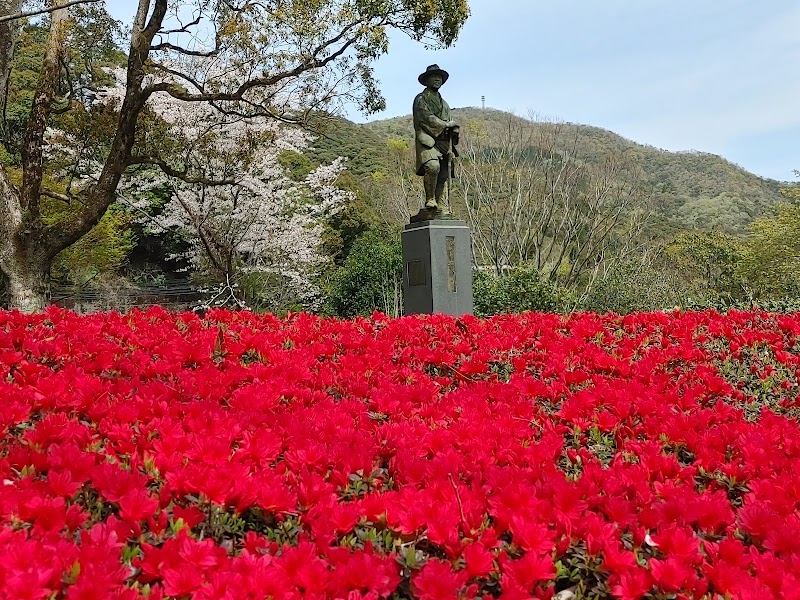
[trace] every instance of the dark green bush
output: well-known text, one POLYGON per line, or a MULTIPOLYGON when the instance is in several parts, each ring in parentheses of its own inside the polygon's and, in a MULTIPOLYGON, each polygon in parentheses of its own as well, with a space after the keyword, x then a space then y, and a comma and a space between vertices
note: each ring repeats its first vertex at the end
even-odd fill
POLYGON ((570 303, 569 294, 545 278, 536 270, 525 266, 519 266, 507 270, 500 277, 478 271, 474 275, 474 310, 476 315, 483 316, 506 313, 517 313, 525 311, 556 312, 566 311, 570 303))
POLYGON ((375 309, 391 316, 399 316, 402 310, 402 251, 399 237, 396 233, 377 230, 370 230, 356 239, 344 263, 333 275, 328 288, 328 296, 325 303, 325 312, 345 318, 350 318, 358 315, 369 316, 375 309))
POLYGON ((760 300, 749 300, 729 301, 725 299, 720 299, 713 301, 699 301, 691 300, 687 301, 683 307, 689 310, 697 310, 714 309, 722 313, 732 310, 751 310, 758 309, 775 313, 789 313, 800 312, 800 298, 796 297, 781 298, 760 300))

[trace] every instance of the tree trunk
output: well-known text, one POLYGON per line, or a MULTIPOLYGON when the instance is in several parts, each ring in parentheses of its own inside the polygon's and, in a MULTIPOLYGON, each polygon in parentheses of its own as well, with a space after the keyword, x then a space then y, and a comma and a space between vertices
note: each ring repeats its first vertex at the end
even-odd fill
MULTIPOLYGON (((121 109, 116 133, 98 181, 85 192, 80 200, 83 209, 70 220, 48 225, 43 222, 39 213, 39 200, 43 175, 43 135, 47 126, 60 73, 60 62, 64 49, 63 29, 67 16, 67 8, 52 6, 48 44, 22 148, 23 184, 21 190, 11 184, 0 164, 0 268, 9 280, 11 306, 27 312, 42 310, 46 304, 49 267, 57 254, 75 242, 98 222, 110 204, 134 143, 138 116, 148 98, 142 91, 144 68, 153 38, 158 31, 168 7, 167 0, 157 0, 147 24, 150 0, 140 0, 133 31, 128 63, 128 87, 121 109)), ((0 9, 16 3, 20 0, 0 0, 0 9)), ((0 66, 5 63, 0 53, 0 66)))
POLYGON ((34 264, 21 262, 4 271, 8 277, 10 306, 18 309, 24 313, 40 312, 47 306, 47 292, 49 284, 49 274, 46 264, 34 264))
POLYGON ((67 9, 57 9, 51 13, 49 36, 41 70, 41 74, 33 100, 21 150, 23 173, 23 179, 20 197, 22 205, 33 218, 39 218, 39 205, 44 165, 44 136, 53 106, 53 100, 61 78, 61 63, 65 52, 64 36, 68 15, 67 9))
MULTIPOLYGON (((8 78, 10 74, 14 48, 15 43, 22 21, 18 20, 11 21, 0 23, 0 110, 5 110, 7 89, 8 85, 8 78)), ((18 13, 21 9, 22 4, 22 0, 0 0, 0 16, 18 13)))
POLYGON ((19 192, 8 179, 4 168, 0 165, 0 268, 8 280, 9 306, 27 313, 36 312, 45 308, 49 281, 49 270, 50 258, 41 251, 41 245, 31 244, 29 240, 25 240, 23 214, 20 204, 19 192))
MULTIPOLYGON (((42 229, 38 216, 38 207, 42 176, 42 135, 47 125, 52 99, 58 81, 60 57, 62 53, 62 33, 66 17, 66 10, 53 10, 47 52, 27 128, 23 150, 23 187, 19 189, 10 182, 4 169, 0 165, 0 267, 8 279, 10 306, 25 312, 38 312, 45 307, 49 280, 49 267, 53 257, 41 243, 42 229)), ((13 50, 13 29, 8 28, 18 26, 19 20, 0 24, 0 68, 4 72, 0 77, 0 83, 6 82, 13 50)), ((18 0, 0 0, 0 12, 7 14, 19 9, 18 0)), ((7 97, 3 88, 1 98, 7 97)))

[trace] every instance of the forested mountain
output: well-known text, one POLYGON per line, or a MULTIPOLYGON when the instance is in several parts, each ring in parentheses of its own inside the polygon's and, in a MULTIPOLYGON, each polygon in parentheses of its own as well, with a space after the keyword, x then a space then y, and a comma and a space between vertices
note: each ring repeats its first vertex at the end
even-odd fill
POLYGON ((330 163, 341 155, 348 158, 348 170, 359 179, 370 175, 385 168, 385 155, 386 137, 382 132, 373 130, 363 125, 354 123, 344 119, 326 116, 321 120, 311 122, 311 128, 317 135, 312 148, 304 153, 307 158, 316 163, 330 163))
MULTIPOLYGON (((759 177, 716 155, 700 152, 671 152, 633 142, 614 133, 597 127, 570 124, 566 128, 565 144, 577 143, 577 155, 589 162, 611 151, 623 152, 632 156, 644 172, 655 201, 657 221, 656 228, 665 234, 685 229, 714 229, 736 234, 744 233, 751 222, 759 216, 770 213, 773 207, 783 199, 780 190, 781 182, 759 177)), ((413 127, 410 115, 358 125, 339 120, 342 133, 361 136, 359 143, 371 143, 377 135, 384 139, 413 139, 413 127)), ((462 108, 454 110, 454 119, 468 126, 468 131, 490 132, 507 126, 511 116, 506 112, 490 109, 462 108)), ((352 156, 351 168, 359 170, 362 152, 352 156)), ((375 148, 376 156, 385 155, 385 149, 375 148)), ((374 156, 367 153, 373 161, 374 156)))

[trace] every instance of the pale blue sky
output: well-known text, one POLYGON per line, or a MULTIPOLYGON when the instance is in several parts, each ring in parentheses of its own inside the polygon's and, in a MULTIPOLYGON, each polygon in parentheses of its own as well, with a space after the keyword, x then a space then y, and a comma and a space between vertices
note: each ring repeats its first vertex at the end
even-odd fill
MULTIPOLYGON (((794 181, 793 169, 800 169, 800 2, 791 0, 471 0, 472 15, 453 48, 432 52, 400 35, 393 35, 389 53, 374 65, 387 101, 387 111, 369 119, 408 114, 418 87, 416 76, 434 61, 452 74, 442 92, 452 107, 479 106, 485 94, 487 107, 539 115, 606 128, 638 142, 670 150, 698 150, 718 154, 761 176, 794 181)), ((126 0, 107 0, 112 13, 128 22, 135 3, 126 0)), ((354 113, 349 117, 362 121, 368 118, 354 113)))

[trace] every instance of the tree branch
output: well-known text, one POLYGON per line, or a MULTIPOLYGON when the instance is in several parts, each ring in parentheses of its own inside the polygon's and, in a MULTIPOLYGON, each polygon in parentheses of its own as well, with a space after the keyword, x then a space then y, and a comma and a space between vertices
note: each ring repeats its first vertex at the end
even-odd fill
POLYGON ((171 167, 164 161, 160 159, 149 157, 132 157, 124 163, 127 166, 142 165, 151 165, 159 167, 165 174, 190 184, 198 184, 210 186, 234 185, 238 182, 234 179, 230 178, 218 180, 212 179, 202 176, 190 176, 187 171, 180 171, 171 167))
POLYGON ((202 13, 200 13, 194 20, 184 25, 177 29, 168 30, 161 32, 161 35, 166 35, 178 33, 187 33, 190 27, 194 26, 199 25, 202 19, 202 13))
MULTIPOLYGON (((240 101, 248 91, 255 88, 272 86, 286 79, 298 76, 307 71, 324 67, 342 56, 356 41, 355 37, 347 41, 333 53, 323 58, 316 58, 317 54, 330 45, 341 39, 345 32, 351 29, 355 24, 350 24, 336 36, 330 40, 319 45, 308 59, 291 69, 269 76, 256 77, 243 82, 235 91, 210 93, 204 92, 194 94, 174 83, 162 82, 148 86, 142 91, 145 99, 158 92, 166 92, 176 99, 191 102, 213 102, 240 101)), ((184 79, 188 79, 184 74, 184 79)))
POLYGON ((70 196, 52 191, 44 189, 43 188, 40 192, 41 195, 47 197, 63 202, 67 204, 71 204, 72 199, 70 196))
POLYGON ((4 16, 0 16, 0 23, 38 15, 50 13, 56 10, 66 8, 74 5, 99 2, 102 0, 71 0, 62 4, 27 12, 21 12, 4 16))
POLYGON ((153 46, 151 46, 151 51, 174 51, 184 55, 206 58, 214 57, 219 54, 219 49, 217 48, 208 51, 192 50, 167 42, 163 42, 153 46))

